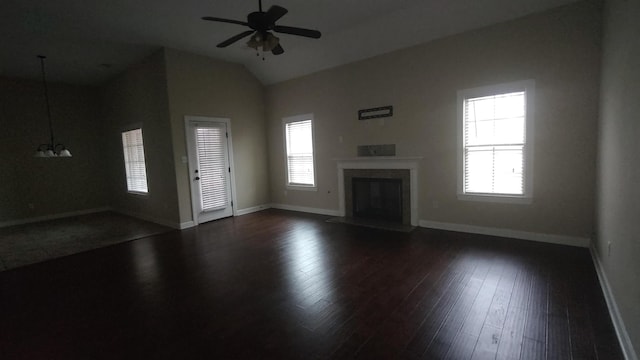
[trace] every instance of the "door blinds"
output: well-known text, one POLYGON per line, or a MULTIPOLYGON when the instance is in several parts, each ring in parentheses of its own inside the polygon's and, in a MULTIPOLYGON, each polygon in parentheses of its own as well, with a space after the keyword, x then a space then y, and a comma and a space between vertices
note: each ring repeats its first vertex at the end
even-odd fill
POLYGON ((226 133, 223 129, 216 127, 198 127, 196 130, 196 138, 198 162, 198 169, 199 173, 202 204, 202 211, 207 211, 220 209, 226 207, 228 203, 228 192, 226 184, 226 172, 228 172, 225 149, 226 143, 226 133))

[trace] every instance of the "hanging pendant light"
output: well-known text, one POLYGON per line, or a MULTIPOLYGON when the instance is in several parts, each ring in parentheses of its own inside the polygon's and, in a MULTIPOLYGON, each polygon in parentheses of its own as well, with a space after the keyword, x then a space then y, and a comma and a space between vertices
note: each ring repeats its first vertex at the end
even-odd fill
POLYGON ((50 139, 50 143, 44 144, 39 145, 33 157, 72 157, 70 152, 64 145, 60 143, 56 144, 54 140, 53 129, 51 115, 45 71, 44 61, 46 58, 46 56, 38 55, 41 63, 41 68, 43 85, 45 97, 47 113, 48 123, 49 121, 50 139))

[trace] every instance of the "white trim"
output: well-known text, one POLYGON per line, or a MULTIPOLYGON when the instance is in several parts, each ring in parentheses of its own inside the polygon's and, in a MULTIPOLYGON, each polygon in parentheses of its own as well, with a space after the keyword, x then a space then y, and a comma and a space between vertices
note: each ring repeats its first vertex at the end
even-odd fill
POLYGON ((576 237, 563 235, 546 234, 508 229, 451 223, 440 222, 424 220, 420 220, 420 227, 469 233, 511 238, 526 240, 549 243, 588 248, 590 242, 589 238, 576 237))
POLYGON ((456 106, 457 110, 457 196, 459 200, 466 201, 480 201, 506 203, 521 204, 531 204, 533 197, 533 188, 534 174, 533 170, 534 154, 535 108, 535 80, 522 80, 512 82, 459 90, 457 94, 456 106), (525 128, 524 151, 524 187, 522 195, 513 196, 501 194, 486 194, 464 193, 464 186, 464 101, 468 98, 472 98, 519 91, 525 91, 525 128))
POLYGON ((282 118, 283 147, 285 170, 285 180, 286 178, 285 186, 288 190, 317 191, 318 184, 317 181, 317 172, 316 159, 317 157, 315 147, 315 120, 313 112, 308 114, 301 114, 282 118), (311 120, 312 145, 313 171, 313 185, 305 185, 289 184, 289 163, 287 149, 287 135, 286 124, 296 122, 306 121, 311 120))
POLYGON ((194 222, 192 221, 186 221, 188 222, 183 222, 179 224, 178 225, 178 229, 182 230, 194 227, 196 226, 194 222))
POLYGON ((262 204, 264 205, 260 205, 247 208, 243 209, 239 209, 235 211, 234 216, 240 216, 268 209, 272 206, 269 204, 262 204))
POLYGON ((468 201, 487 202, 497 203, 520 204, 532 204, 533 200, 531 197, 512 196, 497 194, 457 194, 458 200, 468 201))
POLYGON ((405 162, 418 161, 424 158, 421 156, 409 156, 405 157, 395 156, 371 156, 369 157, 365 156, 360 157, 340 158, 334 158, 333 161, 344 162, 354 162, 356 163, 365 161, 368 162, 389 162, 387 161, 405 162))
POLYGON ((299 206, 283 204, 271 204, 271 208, 294 211, 309 213, 324 215, 333 216, 340 216, 338 210, 327 209, 315 208, 299 206))
POLYGON ((190 125, 200 122, 207 123, 224 123, 226 128, 227 136, 228 165, 231 169, 230 178, 230 185, 232 216, 236 215, 235 207, 237 203, 236 191, 235 166, 234 167, 232 138, 231 125, 231 119, 227 118, 220 118, 205 116, 196 116, 186 115, 184 116, 185 132, 185 140, 187 153, 190 196, 192 212, 192 227, 198 224, 198 211, 196 203, 194 199, 194 192, 192 188, 192 183, 191 178, 193 170, 195 167, 193 154, 189 153, 191 145, 195 146, 190 137, 190 125))
POLYGON ((83 215, 95 213, 108 211, 112 211, 114 209, 110 207, 101 207, 76 211, 55 214, 15 220, 12 220, 0 222, 0 228, 31 223, 39 222, 58 219, 63 218, 83 215))
POLYGON ((149 182, 147 164, 147 158, 145 150, 144 139, 144 131, 141 123, 136 123, 130 125, 124 128, 131 128, 128 130, 123 130, 120 135, 122 146, 122 156, 123 164, 125 172, 125 184, 128 194, 131 194, 135 196, 146 197, 149 195, 149 182), (144 165, 144 176, 146 191, 134 189, 133 190, 129 188, 129 182, 130 164, 126 161, 127 157, 126 152, 127 154, 126 148, 133 147, 130 145, 125 143, 126 135, 124 134, 133 132, 138 130, 140 131, 140 136, 142 140, 142 158, 144 165))
MULTIPOLYGON (((317 186, 301 185, 293 185, 287 184, 286 187, 287 190, 292 190, 297 191, 295 190, 304 191, 318 191, 317 186)), ((314 171, 315 173, 315 168, 314 171)))
POLYGON ((418 226, 418 163, 423 157, 360 157, 354 158, 336 159, 338 171, 338 193, 339 205, 338 216, 346 216, 345 204, 344 173, 345 169, 405 169, 410 171, 410 197, 411 219, 411 225, 418 226))
POLYGON ((638 356, 634 349, 633 344, 626 329, 624 322, 616 302, 607 277, 601 262, 600 261, 597 250, 594 248, 594 244, 589 247, 601 288, 603 292, 610 315, 624 356, 628 360, 638 360, 638 356))

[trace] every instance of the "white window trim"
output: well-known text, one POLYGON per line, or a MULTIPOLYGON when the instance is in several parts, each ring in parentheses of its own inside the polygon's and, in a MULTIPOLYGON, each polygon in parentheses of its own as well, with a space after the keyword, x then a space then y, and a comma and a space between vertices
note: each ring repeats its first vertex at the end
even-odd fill
POLYGON ((282 118, 283 151, 284 155, 285 175, 285 186, 287 190, 317 191, 318 186, 317 181, 316 152, 315 147, 316 143, 315 138, 315 121, 313 113, 309 114, 303 114, 282 118), (286 124, 306 120, 311 120, 312 128, 312 141, 313 161, 314 179, 313 178, 314 186, 308 185, 290 184, 288 180, 288 162, 286 138, 286 124))
POLYGON ((533 200, 533 170, 534 140, 533 136, 534 132, 535 84, 535 80, 525 80, 513 82, 493 85, 461 90, 457 92, 457 120, 458 126, 457 130, 458 136, 457 173, 457 198, 460 200, 520 204, 531 204, 533 200), (525 121, 524 169, 524 195, 487 194, 465 194, 464 189, 464 102, 465 99, 519 91, 525 91, 525 102, 526 106, 525 121))
MULTIPOLYGON (((142 198, 148 198, 150 190, 149 185, 149 181, 147 165, 146 150, 145 153, 145 174, 147 185, 147 192, 129 190, 128 187, 126 175, 126 166, 124 154, 124 150, 122 147, 122 140, 120 140, 122 155, 123 163, 125 174, 125 188, 127 189, 127 193, 135 196, 139 196, 142 198)), ((122 134, 129 131, 140 129, 142 133, 143 141, 143 149, 144 147, 144 131, 142 123, 133 123, 135 124, 130 124, 121 128, 120 131, 120 139, 122 139, 122 134)))

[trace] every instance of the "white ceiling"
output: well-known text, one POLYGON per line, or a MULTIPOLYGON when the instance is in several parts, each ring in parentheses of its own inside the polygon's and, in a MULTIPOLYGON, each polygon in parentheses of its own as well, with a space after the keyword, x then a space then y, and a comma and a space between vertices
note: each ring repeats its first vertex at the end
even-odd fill
POLYGON ((258 0, 1 0, 0 5, 2 43, 0 53, 0 76, 36 78, 40 75, 38 54, 47 55, 47 76, 49 80, 81 84, 96 84, 109 78, 163 46, 243 64, 264 84, 271 84, 460 32, 512 19, 575 1, 571 0, 276 0, 264 0, 263 6, 266 11, 273 3, 287 8, 290 12, 278 21, 279 25, 294 26, 320 30, 324 35, 318 40, 277 33, 286 52, 279 56, 267 55, 265 62, 241 41, 223 49, 216 48, 216 44, 247 29, 239 25, 202 21, 201 16, 212 16, 245 21, 247 14, 258 9, 258 0))

